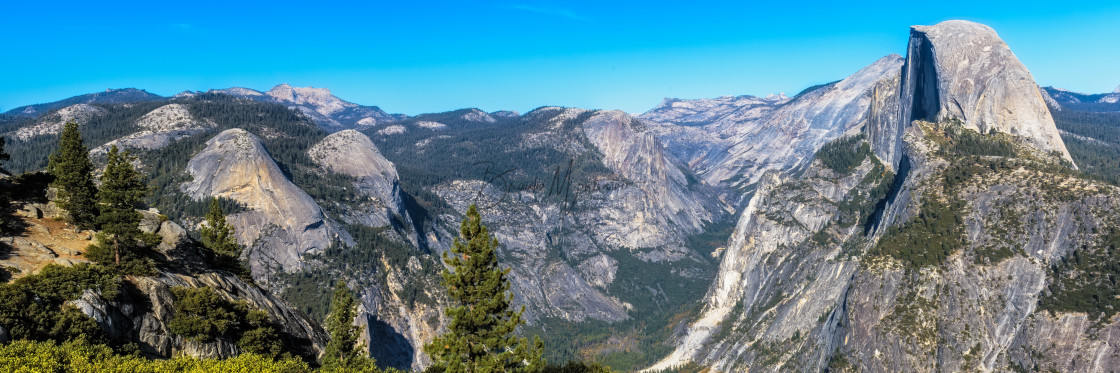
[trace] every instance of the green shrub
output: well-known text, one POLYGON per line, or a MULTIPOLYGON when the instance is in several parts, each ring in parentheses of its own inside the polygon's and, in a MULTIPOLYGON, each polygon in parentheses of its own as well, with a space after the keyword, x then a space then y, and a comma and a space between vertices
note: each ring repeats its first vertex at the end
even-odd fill
POLYGON ((941 264, 948 256, 966 246, 963 225, 963 216, 964 202, 951 197, 947 202, 934 195, 926 195, 922 197, 923 203, 917 216, 903 224, 890 227, 873 249, 873 253, 890 256, 901 261, 910 268, 918 268, 941 264))
POLYGON ((114 299, 119 293, 119 279, 113 271, 102 267, 82 264, 71 267, 64 267, 52 264, 45 267, 37 274, 31 275, 18 279, 11 283, 0 285, 0 324, 7 328, 12 339, 46 340, 63 341, 75 339, 82 339, 94 342, 107 342, 107 337, 94 320, 86 316, 74 307, 64 306, 65 301, 77 299, 87 290, 92 290, 103 298, 114 299))
POLYGON ((820 160, 824 166, 842 175, 848 175, 866 159, 871 153, 869 145, 863 141, 863 136, 851 136, 837 139, 823 145, 816 155, 816 158, 820 160))
POLYGON ((15 341, 5 345, 0 345, 0 371, 9 372, 91 372, 124 373, 168 373, 177 372, 208 373, 291 373, 314 372, 307 364, 295 358, 287 358, 276 360, 269 357, 251 353, 243 354, 233 358, 222 360, 177 357, 167 360, 151 360, 135 355, 119 355, 107 346, 76 341, 59 344, 53 342, 15 341))
POLYGON ((265 311, 252 309, 245 301, 230 301, 222 297, 209 287, 190 288, 186 287, 176 287, 171 289, 175 297, 175 313, 169 325, 171 332, 191 340, 206 343, 221 339, 237 344, 244 351, 271 357, 282 356, 284 349, 283 340, 265 311))

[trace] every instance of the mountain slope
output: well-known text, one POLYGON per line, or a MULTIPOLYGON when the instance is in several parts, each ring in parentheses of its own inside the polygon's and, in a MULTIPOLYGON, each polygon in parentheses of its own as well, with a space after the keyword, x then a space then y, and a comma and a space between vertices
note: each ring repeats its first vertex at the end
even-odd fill
MULTIPOLYGON (((903 63, 901 56, 891 55, 883 58, 843 80, 807 91, 790 100, 779 98, 722 100, 718 103, 704 102, 685 105, 678 101, 669 101, 642 115, 656 124, 652 128, 663 140, 671 153, 687 156, 684 160, 703 182, 709 185, 744 190, 758 182, 764 173, 771 170, 789 171, 807 164, 812 153, 824 143, 846 134, 853 134, 868 120, 867 109, 871 103, 872 91, 879 82, 897 79, 899 68, 903 63), (689 113, 698 109, 719 112, 713 118, 703 117, 704 124, 697 127, 688 122, 685 129, 673 119, 698 117, 689 113)), ((731 197, 737 206, 744 193, 738 192, 731 197)))
POLYGON ((1022 65, 1006 45, 990 27, 966 21, 946 21, 934 26, 916 26, 912 28, 902 89, 903 101, 913 103, 903 107, 903 117, 935 121, 955 118, 963 121, 965 127, 984 133, 995 131, 1021 136, 1043 151, 1057 151, 1067 160, 1072 160, 1062 142, 1045 103, 1026 67, 1022 65))
MULTIPOLYGON (((970 125, 955 113, 993 119, 983 111, 1001 112, 1001 107, 965 99, 982 100, 970 92, 954 92, 972 77, 967 74, 923 75, 923 66, 936 62, 926 57, 971 55, 960 49, 975 46, 987 54, 992 43, 987 27, 951 22, 928 27, 915 27, 905 72, 896 89, 880 85, 867 116, 874 119, 856 139, 832 141, 800 175, 767 174, 742 215, 701 313, 677 342, 679 348, 654 367, 658 369, 694 362, 720 370, 935 371, 1037 369, 1067 371, 1102 371, 1118 352, 1105 336, 1118 325, 1110 302, 1086 302, 1086 290, 1107 271, 1092 265, 1066 263, 1079 256, 1098 257, 1109 251, 1115 217, 1106 212, 1120 207, 1120 188, 1087 179, 1069 167, 1060 138, 1055 143, 1046 124, 1050 114, 1007 122, 978 119, 970 125), (946 46, 925 36, 954 34, 955 45, 946 46), (1085 346, 1084 354, 1071 354, 1068 346, 1085 346), (944 109, 938 102, 952 102, 957 108, 944 109), (924 118, 942 118, 940 123, 925 122, 924 118)), ((1034 85, 998 81, 1019 76, 1010 74, 987 80, 1015 109, 1043 103, 1034 85)), ((1004 60, 987 60, 982 66, 1006 68, 1018 64, 1009 53, 995 54, 1004 60)), ((1035 111, 1002 111, 1025 116, 1035 111)))
POLYGON ((353 210, 354 214, 344 217, 346 221, 372 227, 388 226, 396 216, 403 216, 403 221, 398 223, 410 222, 401 195, 398 173, 394 165, 382 156, 373 142, 363 134, 354 130, 343 130, 327 136, 309 150, 309 155, 314 162, 324 169, 356 178, 355 187, 370 200, 361 207, 353 210))
MULTIPOLYGON (((389 114, 374 106, 364 106, 345 101, 332 94, 329 89, 308 87, 293 87, 287 84, 280 84, 265 92, 239 87, 208 91, 212 93, 222 93, 264 102, 278 103, 298 111, 311 118, 326 130, 335 131, 344 129, 363 128, 386 122, 396 121, 407 117, 400 114, 389 114)), ((194 94, 183 94, 187 96, 194 94)))
POLYGON ((140 89, 130 88, 123 89, 108 89, 102 92, 81 95, 58 101, 47 103, 23 106, 9 110, 5 114, 16 116, 36 117, 48 112, 68 106, 80 104, 106 104, 149 101, 163 100, 162 96, 156 95, 140 89))
MULTIPOLYGON (((210 289, 223 300, 233 302, 245 301, 248 308, 263 311, 269 325, 277 331, 274 337, 284 344, 284 350, 308 360, 315 359, 325 346, 326 334, 314 321, 273 295, 227 271, 211 268, 202 249, 177 223, 161 218, 157 210, 143 210, 139 227, 143 232, 157 234, 161 240, 150 256, 156 263, 156 272, 148 276, 122 276, 114 271, 92 267, 83 256, 96 232, 77 230, 60 219, 61 209, 42 195, 53 196, 39 176, 17 178, 14 204, 20 212, 15 225, 23 228, 14 232, 5 231, 6 237, 0 238, 0 250, 4 272, 15 278, 40 277, 42 282, 63 281, 66 288, 76 290, 75 296, 64 303, 101 328, 112 346, 133 344, 137 352, 157 359, 183 355, 206 358, 224 358, 237 355, 242 351, 237 338, 224 335, 210 341, 196 341, 174 333, 172 323, 183 308, 172 289, 210 289), (110 273, 112 286, 93 286, 88 282, 99 274, 110 273), (43 267, 49 264, 69 267, 64 269, 43 267)), ((0 333, 7 339, 7 331, 27 325, 0 325, 0 333)), ((14 187, 10 179, 3 181, 5 187, 14 187)), ((0 283, 10 280, 5 276, 0 283)))
POLYGON ((183 192, 195 199, 222 197, 244 204, 249 210, 230 216, 229 220, 237 231, 239 243, 248 248, 246 255, 255 276, 264 276, 268 267, 278 266, 280 270, 291 271, 301 268, 302 256, 322 251, 336 242, 350 242, 350 237, 328 218, 315 201, 286 178, 255 135, 239 129, 229 129, 207 141, 206 148, 192 158, 186 167, 193 180, 180 186, 183 192))

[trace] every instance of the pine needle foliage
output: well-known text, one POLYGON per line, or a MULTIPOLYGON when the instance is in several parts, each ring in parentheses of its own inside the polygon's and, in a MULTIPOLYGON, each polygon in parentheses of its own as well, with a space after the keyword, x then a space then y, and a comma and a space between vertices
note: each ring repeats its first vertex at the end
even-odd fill
POLYGON ((211 198, 209 210, 205 217, 205 224, 200 230, 200 238, 203 246, 209 250, 213 256, 213 263, 216 267, 229 270, 246 279, 250 278, 248 271, 241 265, 240 258, 242 249, 234 237, 235 229, 227 222, 226 217, 222 210, 221 204, 217 198, 211 198))
POLYGON ((361 349, 358 343, 359 327, 353 324, 357 314, 357 300, 355 295, 348 287, 345 282, 340 280, 336 283, 332 298, 330 312, 327 318, 325 327, 330 335, 330 340, 324 350, 322 361, 322 367, 324 371, 354 372, 378 372, 374 359, 368 357, 361 349))
POLYGON ((63 209, 69 212, 69 221, 82 229, 94 229, 98 214, 97 207, 97 190, 92 177, 93 165, 89 158, 89 152, 85 145, 77 123, 72 121, 66 123, 60 137, 57 151, 50 156, 48 166, 48 171, 56 180, 50 185, 58 189, 57 204, 63 209))
POLYGON ((158 236, 144 233, 138 228, 142 217, 136 208, 141 206, 141 201, 150 191, 143 176, 132 167, 132 158, 127 151, 122 154, 116 146, 112 146, 108 154, 107 166, 101 178, 102 185, 98 193, 101 211, 97 221, 101 228, 97 244, 92 245, 87 256, 94 261, 104 264, 112 264, 128 274, 145 275, 151 274, 152 270, 150 263, 143 256, 142 249, 158 243, 158 236))
POLYGON ((538 337, 531 344, 527 339, 517 337, 514 333, 517 327, 523 324, 522 315, 524 308, 516 311, 510 309, 511 295, 508 277, 509 269, 500 269, 495 251, 499 244, 482 223, 476 205, 471 205, 461 226, 460 237, 455 240, 449 254, 445 253, 443 259, 452 268, 443 272, 444 283, 452 300, 460 305, 444 310, 452 319, 448 333, 441 335, 425 346, 425 350, 433 360, 432 370, 450 372, 506 372, 539 371, 543 366, 542 354, 543 346, 538 337))

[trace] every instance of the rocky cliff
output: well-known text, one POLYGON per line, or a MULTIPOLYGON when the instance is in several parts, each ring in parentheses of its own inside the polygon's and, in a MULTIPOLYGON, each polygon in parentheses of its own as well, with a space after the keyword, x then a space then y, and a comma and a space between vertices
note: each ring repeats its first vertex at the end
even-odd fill
POLYGON ((248 248, 245 253, 255 276, 263 276, 273 265, 286 272, 300 268, 303 255, 320 252, 333 244, 351 242, 350 236, 330 219, 313 199, 288 180, 255 135, 240 129, 229 129, 215 136, 206 143, 206 148, 191 158, 186 169, 193 179, 180 187, 182 191, 193 198, 225 197, 243 204, 248 210, 231 216, 229 220, 236 229, 239 243, 248 248))
POLYGON ((1108 371, 1120 354, 1110 335, 1120 322, 1111 308, 1086 299, 1111 299, 1116 294, 1086 295, 1102 286, 1094 282, 1107 272, 1078 258, 1102 258, 1115 245, 1115 217, 1106 212, 1120 207, 1120 188, 1091 180, 1073 170, 1048 113, 1032 118, 1037 105, 1044 105, 1038 88, 988 27, 953 21, 932 27, 915 27, 902 77, 877 82, 867 109, 870 120, 844 158, 825 151, 800 175, 767 174, 740 218, 702 312, 679 337, 677 349, 653 368, 658 369, 694 362, 723 371, 1006 371, 1011 370, 1108 371), (837 159, 862 160, 847 172, 836 171, 837 159), (1008 108, 985 101, 999 95, 1008 108), (990 77, 971 87, 972 76, 990 77), (1006 75, 986 75, 988 70, 1007 71, 1006 75))
POLYGON ((1042 150, 1059 152, 1067 160, 1072 161, 1059 135, 1052 118, 1032 76, 995 32, 988 26, 965 21, 946 21, 933 26, 912 26, 906 65, 904 69, 901 99, 903 103, 901 125, 906 127, 910 121, 919 119, 935 121, 956 118, 964 122, 965 127, 984 133, 996 131, 1019 136, 1042 150))
MULTIPOLYGON (((681 155, 691 168, 705 184, 743 190, 757 183, 765 172, 772 170, 789 171, 806 164, 816 149, 826 142, 846 134, 854 134, 869 121, 868 108, 873 101, 890 93, 875 91, 897 79, 903 61, 901 56, 891 55, 883 58, 843 80, 809 90, 792 99, 773 97, 764 99, 748 98, 726 98, 685 103, 678 100, 670 100, 641 116, 655 123, 653 128, 665 142, 670 152, 681 155), (677 121, 687 119, 683 126, 677 121)), ((738 206, 743 193, 739 192, 731 197, 738 206)))
MULTIPOLYGON (((161 240, 153 256, 158 259, 158 270, 154 276, 124 276, 118 296, 107 298, 98 290, 87 289, 77 298, 65 303, 93 319, 105 331, 111 340, 121 343, 135 343, 141 353, 151 356, 165 358, 182 355, 206 358, 223 358, 238 355, 241 351, 234 341, 221 339, 206 343, 188 340, 171 332, 170 324, 177 312, 176 298, 171 291, 172 287, 209 288, 228 301, 245 301, 250 308, 264 311, 291 352, 309 359, 315 359, 326 343, 326 334, 314 321, 266 291, 241 279, 229 272, 211 269, 199 247, 177 223, 163 219, 155 209, 142 211, 141 231, 158 235, 161 240)), ((14 236, 0 238, 0 245, 5 245, 3 259, 0 264, 17 278, 36 273, 49 264, 68 266, 89 262, 82 256, 93 241, 94 231, 80 231, 58 219, 61 210, 52 202, 17 201, 20 225, 25 231, 14 236)))
MULTIPOLYGON (((516 303, 526 305, 531 322, 547 317, 573 321, 592 319, 613 322, 628 319, 631 305, 621 299, 635 294, 617 294, 618 257, 651 262, 675 262, 683 268, 675 276, 696 276, 706 264, 694 262, 697 254, 683 243, 685 238, 701 231, 706 224, 722 217, 722 208, 702 187, 689 182, 683 172, 684 166, 666 153, 657 138, 647 131, 643 122, 621 112, 595 112, 577 109, 543 108, 525 115, 537 123, 518 135, 520 144, 505 151, 541 152, 533 149, 551 149, 566 157, 593 157, 604 169, 588 174, 577 174, 563 167, 569 162, 561 158, 555 179, 537 188, 511 190, 500 179, 482 180, 458 180, 438 185, 435 191, 457 211, 464 211, 470 203, 479 203, 484 220, 503 244, 502 255, 504 265, 510 266, 516 303)), ((444 221, 459 221, 455 216, 445 216, 444 221)))

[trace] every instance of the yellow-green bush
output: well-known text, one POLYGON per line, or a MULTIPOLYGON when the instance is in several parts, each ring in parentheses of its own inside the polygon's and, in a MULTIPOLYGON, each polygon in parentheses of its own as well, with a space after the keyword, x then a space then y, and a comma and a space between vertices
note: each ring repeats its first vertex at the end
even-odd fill
POLYGON ((41 342, 21 340, 0 346, 0 371, 17 373, 30 372, 40 373, 61 372, 84 373, 88 372, 155 373, 187 372, 194 373, 267 373, 271 372, 288 373, 311 372, 312 370, 306 363, 294 358, 275 360, 256 354, 245 354, 225 360, 198 359, 187 357, 178 357, 167 360, 152 360, 133 355, 125 356, 115 354, 111 348, 101 345, 92 345, 79 341, 71 341, 60 345, 51 341, 41 342))

